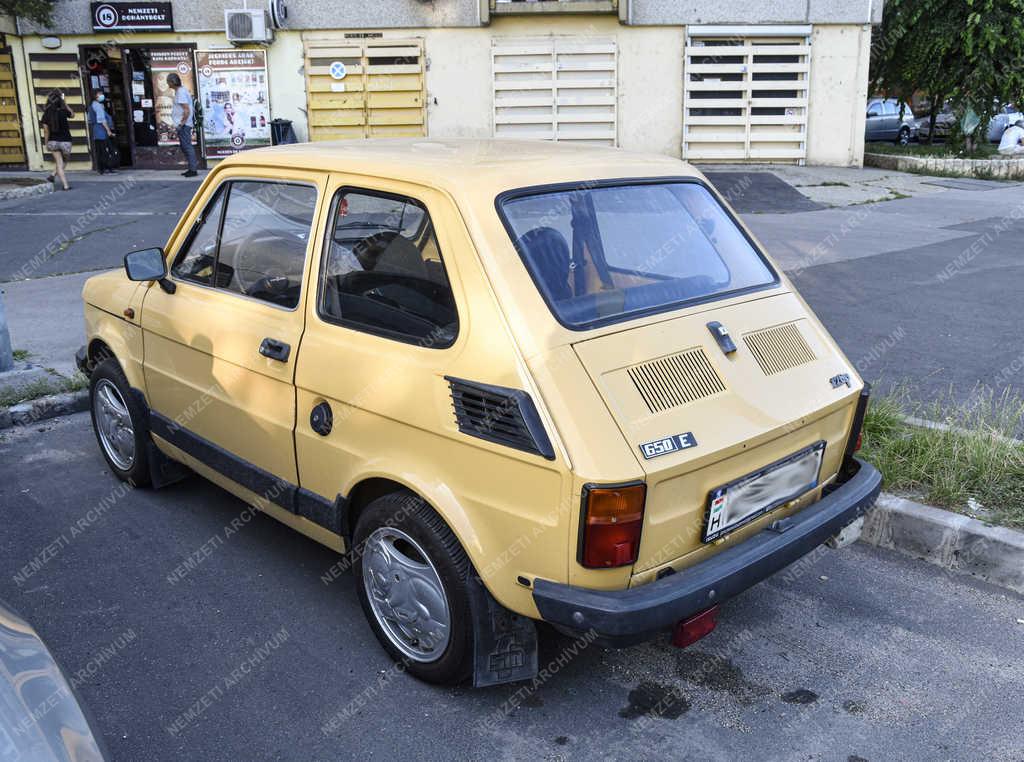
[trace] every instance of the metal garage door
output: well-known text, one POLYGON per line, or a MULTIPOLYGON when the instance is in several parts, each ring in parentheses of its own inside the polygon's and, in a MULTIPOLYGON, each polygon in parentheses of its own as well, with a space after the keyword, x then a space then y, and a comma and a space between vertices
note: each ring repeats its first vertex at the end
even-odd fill
POLYGON ((310 140, 329 140, 343 138, 422 136, 426 135, 423 43, 420 39, 406 40, 378 39, 369 41, 319 38, 305 40, 305 67, 309 132, 310 140))
POLYGON ((614 145, 617 141, 617 48, 614 40, 564 37, 541 38, 495 38, 492 43, 493 127, 495 137, 532 138, 614 145))
POLYGON ((21 168, 25 166, 26 158, 22 136, 11 49, 0 47, 0 167, 8 169, 21 168))
POLYGON ((689 160, 714 161, 746 160, 802 163, 805 158, 810 65, 810 27, 689 27, 687 31, 684 68, 683 157, 689 160))
MULTIPOLYGON (((59 88, 64 94, 67 105, 72 109, 74 116, 69 122, 72 138, 71 160, 66 167, 73 170, 88 170, 92 168, 90 153, 89 138, 86 125, 86 112, 87 104, 82 92, 78 55, 71 53, 30 53, 29 58, 33 94, 36 110, 36 122, 42 115, 48 94, 55 88, 59 88)), ((50 161, 48 153, 43 159, 50 161)))

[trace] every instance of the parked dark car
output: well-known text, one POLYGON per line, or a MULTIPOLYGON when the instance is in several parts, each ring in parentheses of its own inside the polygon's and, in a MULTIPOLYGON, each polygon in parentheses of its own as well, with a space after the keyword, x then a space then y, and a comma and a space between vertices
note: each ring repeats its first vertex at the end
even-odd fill
POLYGON ((916 120, 909 104, 903 104, 903 109, 901 114, 900 102, 896 99, 875 98, 868 101, 866 119, 865 138, 866 142, 881 141, 891 141, 903 145, 909 143, 917 134, 916 120))

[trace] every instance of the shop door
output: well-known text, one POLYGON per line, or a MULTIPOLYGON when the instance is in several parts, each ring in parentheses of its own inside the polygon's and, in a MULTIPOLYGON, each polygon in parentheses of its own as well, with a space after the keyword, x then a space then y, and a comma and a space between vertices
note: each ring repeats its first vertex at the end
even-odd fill
MULTIPOLYGON (((174 92, 166 84, 167 75, 175 71, 191 94, 195 106, 196 86, 193 57, 194 45, 180 44, 123 48, 125 100, 132 128, 129 132, 133 165, 140 168, 157 169, 184 169, 186 165, 171 118, 174 92)), ((205 166, 202 157, 203 151, 199 143, 201 130, 195 128, 197 115, 193 114, 193 144, 201 166, 205 166)))
POLYGON ((784 28, 730 27, 688 27, 684 61, 683 155, 686 160, 715 161, 744 160, 801 163, 805 160, 810 66, 810 27, 784 28))
MULTIPOLYGON (((92 166, 85 112, 86 102, 82 90, 78 56, 74 53, 31 53, 29 58, 36 123, 41 118, 48 94, 54 89, 60 89, 64 94, 66 103, 75 115, 68 121, 72 138, 72 153, 67 168, 73 170, 89 170, 92 166)), ((52 161, 49 155, 43 155, 47 163, 52 161)), ((43 136, 40 129, 40 141, 43 136)))
POLYGON ((130 99, 126 93, 122 51, 115 47, 80 46, 79 55, 82 65, 81 72, 86 102, 92 104, 96 92, 103 92, 105 96, 104 106, 114 121, 114 142, 117 147, 117 153, 120 167, 130 166, 132 162, 130 135, 132 124, 132 113, 129 107, 130 99))
POLYGON ((329 140, 343 138, 426 136, 423 42, 419 39, 405 40, 378 39, 369 41, 319 38, 305 40, 305 65, 309 132, 310 140, 329 140))
POLYGON ((613 146, 617 144, 617 48, 614 39, 572 37, 545 37, 541 38, 494 38, 492 45, 493 126, 494 137, 533 138, 580 142, 613 146))
POLYGON ((26 155, 22 136, 13 62, 10 48, 0 47, 0 169, 20 169, 26 166, 26 155))

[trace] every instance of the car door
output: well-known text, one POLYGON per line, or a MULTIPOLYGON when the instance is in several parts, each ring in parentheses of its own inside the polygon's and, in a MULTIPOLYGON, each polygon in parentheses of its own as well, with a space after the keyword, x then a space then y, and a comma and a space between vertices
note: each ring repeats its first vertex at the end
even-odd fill
POLYGON ((295 361, 305 322, 305 286, 320 194, 326 177, 320 173, 268 170, 263 175, 246 168, 232 168, 206 190, 190 229, 169 252, 172 294, 159 287, 150 287, 143 305, 144 369, 154 434, 250 490, 289 509, 297 474, 294 452, 295 398, 294 381, 295 361))
POLYGON ((877 100, 873 100, 868 103, 866 120, 865 137, 866 141, 876 141, 882 139, 881 131, 882 117, 881 102, 877 100))
POLYGON ((368 462, 385 471, 395 458, 401 462, 392 473, 408 473, 411 483, 434 472, 423 461, 437 444, 432 435, 451 410, 443 376, 458 372, 463 335, 455 296, 460 287, 450 259, 443 255, 457 245, 442 227, 453 212, 450 201, 437 191, 383 179, 371 182, 335 178, 330 203, 324 205, 326 222, 318 269, 307 305, 306 325, 296 371, 297 403, 296 451, 301 483, 299 513, 337 532, 328 506, 368 462))

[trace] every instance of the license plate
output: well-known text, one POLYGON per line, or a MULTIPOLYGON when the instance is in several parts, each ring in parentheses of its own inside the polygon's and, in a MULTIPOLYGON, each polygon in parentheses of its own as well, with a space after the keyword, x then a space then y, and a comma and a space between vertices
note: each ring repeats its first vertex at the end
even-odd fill
POLYGON ((702 541, 710 542, 746 524, 767 512, 796 498, 817 486, 825 445, 823 440, 754 472, 713 490, 709 493, 707 511, 702 541))

